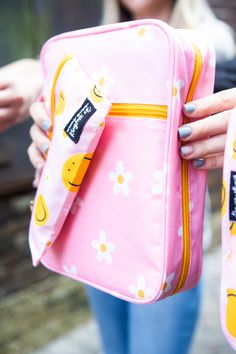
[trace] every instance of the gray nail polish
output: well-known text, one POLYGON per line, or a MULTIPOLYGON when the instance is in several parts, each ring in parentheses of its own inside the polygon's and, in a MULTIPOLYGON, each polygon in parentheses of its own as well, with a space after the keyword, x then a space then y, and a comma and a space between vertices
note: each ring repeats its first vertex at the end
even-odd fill
POLYGON ((196 107, 196 105, 192 103, 187 103, 184 105, 184 109, 186 113, 193 113, 195 111, 196 107))
POLYGON ((182 138, 186 138, 190 136, 192 134, 192 130, 191 127, 187 126, 183 126, 178 129, 179 136, 182 140, 182 138))
POLYGON ((192 146, 188 145, 189 146, 183 146, 180 148, 181 154, 181 155, 186 156, 187 156, 193 153, 193 149, 194 150, 192 146))
POLYGON ((193 161, 193 166, 197 168, 203 167, 205 164, 205 159, 197 159, 193 161))
POLYGON ((45 154, 49 147, 47 143, 43 143, 41 147, 41 151, 44 155, 45 154))
POLYGON ((42 128, 47 131, 51 128, 51 124, 52 125, 50 120, 43 120, 42 124, 42 128))

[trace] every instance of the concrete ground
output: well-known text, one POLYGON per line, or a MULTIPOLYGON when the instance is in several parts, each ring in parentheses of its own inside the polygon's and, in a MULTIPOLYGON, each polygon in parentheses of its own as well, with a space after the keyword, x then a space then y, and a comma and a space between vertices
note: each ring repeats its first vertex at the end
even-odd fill
MULTIPOLYGON (((200 319, 192 349, 191 354, 231 354, 235 353, 227 343, 221 331, 219 313, 219 297, 220 275, 221 255, 219 246, 204 257, 204 274, 205 278, 204 283, 204 288, 203 301, 200 319)), ((87 325, 80 326, 64 336, 47 345, 38 351, 31 354, 100 354, 101 352, 99 338, 97 328, 93 320, 86 324, 87 325)))

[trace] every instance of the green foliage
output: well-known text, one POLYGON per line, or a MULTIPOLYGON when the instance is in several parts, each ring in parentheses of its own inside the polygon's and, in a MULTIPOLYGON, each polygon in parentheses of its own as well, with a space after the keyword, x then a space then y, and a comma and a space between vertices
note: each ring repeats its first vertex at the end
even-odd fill
POLYGON ((0 6, 1 10, 0 15, 0 46, 1 54, 0 64, 2 65, 13 60, 25 57, 33 57, 37 56, 44 41, 48 38, 49 30, 49 8, 50 2, 33 0, 10 0, 6 1, 0 0, 0 6))

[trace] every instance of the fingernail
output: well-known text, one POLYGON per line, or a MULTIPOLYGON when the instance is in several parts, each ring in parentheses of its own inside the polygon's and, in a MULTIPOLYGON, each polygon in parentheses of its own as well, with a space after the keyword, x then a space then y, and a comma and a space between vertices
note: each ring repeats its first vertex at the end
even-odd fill
POLYGON ((193 165, 195 168, 199 168, 204 166, 205 164, 205 159, 197 159, 193 161, 193 165))
POLYGON ((36 188, 37 188, 37 180, 35 178, 32 183, 33 187, 36 188))
POLYGON ((181 155, 185 157, 193 153, 194 150, 192 146, 190 145, 186 145, 188 146, 183 146, 180 148, 181 154, 181 155))
POLYGON ((182 140, 182 138, 186 138, 190 136, 192 133, 192 128, 188 126, 183 126, 179 128, 178 131, 179 136, 182 140))
POLYGON ((49 145, 47 143, 43 143, 41 147, 41 151, 44 155, 46 153, 49 148, 49 145))
POLYGON ((196 105, 192 103, 186 103, 184 106, 184 111, 187 113, 193 113, 195 111, 196 107, 196 105))
POLYGON ((42 123, 42 128, 46 131, 47 131, 51 128, 52 124, 50 120, 43 120, 42 123))

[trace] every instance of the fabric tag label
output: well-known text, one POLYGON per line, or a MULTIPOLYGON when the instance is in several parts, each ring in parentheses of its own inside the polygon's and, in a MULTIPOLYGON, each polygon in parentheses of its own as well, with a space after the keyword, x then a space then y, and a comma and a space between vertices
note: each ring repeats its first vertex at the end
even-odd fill
POLYGON ((230 177, 230 188, 229 205, 229 220, 235 222, 236 222, 236 172, 232 171, 231 170, 230 177))
POLYGON ((86 98, 84 102, 80 108, 78 109, 64 129, 65 132, 71 140, 75 143, 79 141, 81 134, 85 125, 89 119, 96 111, 96 109, 88 98, 86 98))

